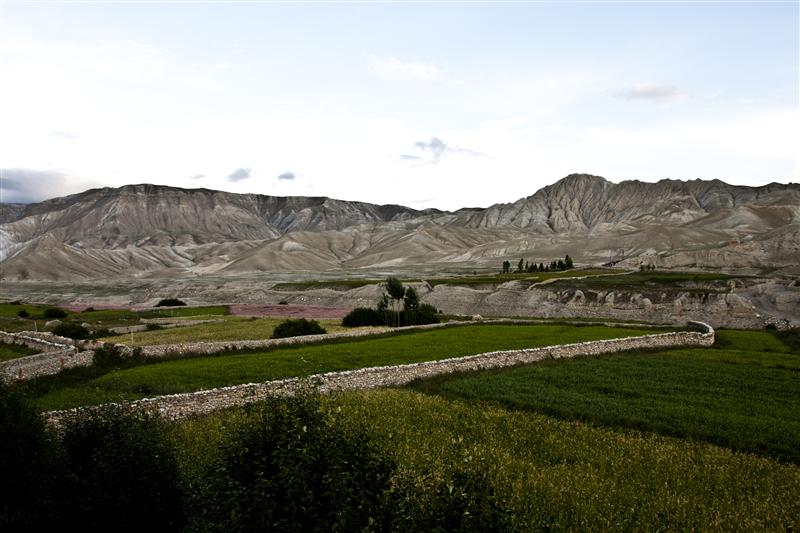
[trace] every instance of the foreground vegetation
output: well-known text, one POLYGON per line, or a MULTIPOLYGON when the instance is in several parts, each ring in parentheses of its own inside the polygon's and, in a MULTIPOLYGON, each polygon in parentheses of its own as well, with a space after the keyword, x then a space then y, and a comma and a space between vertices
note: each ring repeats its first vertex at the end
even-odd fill
POLYGON ((638 429, 715 443, 734 449, 765 454, 800 463, 800 396, 798 392, 800 365, 800 354, 769 332, 721 332, 719 345, 745 349, 675 349, 637 352, 561 361, 549 361, 517 368, 434 378, 417 384, 420 390, 470 402, 490 401, 508 408, 531 411, 569 420, 581 420, 612 427, 638 429), (747 345, 758 345, 760 350, 747 349, 747 345))
POLYGON ((789 530, 800 528, 800 467, 753 455, 742 454, 712 445, 633 431, 622 431, 481 404, 467 404, 409 390, 382 390, 334 395, 320 400, 308 397, 266 403, 169 424, 144 413, 131 413, 116 409, 81 414, 67 420, 59 436, 46 428, 23 398, 0 387, 0 493, 4 506, 0 524, 3 529, 39 529, 53 525, 66 530, 171 531, 343 530, 348 531, 459 531, 690 530, 719 531, 789 530))
POLYGON ((37 397, 41 408, 51 410, 163 394, 191 391, 252 382, 257 382, 374 366, 420 362, 505 349, 513 349, 592 340, 652 334, 654 330, 619 327, 560 325, 500 325, 484 324, 404 333, 379 337, 297 347, 283 347, 249 353, 237 353, 164 361, 152 360, 142 366, 108 371, 84 379, 91 370, 77 369, 33 380, 24 385, 37 397))

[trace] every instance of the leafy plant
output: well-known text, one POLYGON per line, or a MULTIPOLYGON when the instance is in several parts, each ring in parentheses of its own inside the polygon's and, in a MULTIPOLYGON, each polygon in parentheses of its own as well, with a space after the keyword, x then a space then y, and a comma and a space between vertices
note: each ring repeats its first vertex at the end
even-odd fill
POLYGON ((309 320, 301 318, 299 319, 289 319, 276 326, 271 338, 281 338, 307 335, 322 334, 328 332, 315 320, 309 320))
POLYGON ((176 298, 165 298, 167 299, 162 299, 157 303, 155 307, 169 307, 182 306, 186 306, 187 304, 181 300, 176 298))
POLYGON ((318 400, 304 396, 285 400, 271 399, 256 408, 245 424, 238 425, 222 448, 221 458, 214 464, 201 486, 208 487, 192 499, 194 515, 198 517, 194 529, 225 531, 359 531, 376 524, 382 511, 382 501, 395 465, 371 442, 364 430, 343 427, 320 411, 318 400))
POLYGON ((63 322, 55 326, 52 330, 53 333, 60 336, 67 337, 72 339, 81 340, 89 338, 90 334, 89 330, 82 325, 72 322, 63 322))
POLYGON ((356 308, 349 312, 342 320, 342 326, 347 327, 374 326, 380 326, 385 325, 384 318, 377 310, 370 308, 356 308))
POLYGON ((61 319, 66 317, 67 313, 63 310, 59 308, 48 308, 43 311, 43 316, 48 319, 61 319))

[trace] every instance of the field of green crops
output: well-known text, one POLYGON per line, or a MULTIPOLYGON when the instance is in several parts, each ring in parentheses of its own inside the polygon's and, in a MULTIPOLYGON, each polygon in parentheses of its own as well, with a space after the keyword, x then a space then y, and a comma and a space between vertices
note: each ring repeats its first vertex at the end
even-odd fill
MULTIPOLYGON (((275 327, 286 319, 276 318, 223 317, 211 315, 189 317, 188 320, 202 319, 219 321, 195 325, 139 332, 103 338, 100 340, 124 344, 135 347, 148 345, 199 342, 219 342, 241 340, 257 340, 270 338, 275 327)), ((317 321, 330 333, 339 332, 345 330, 341 325, 341 320, 327 320, 323 319, 317 321)))
POLYGON ((469 402, 490 402, 510 409, 535 412, 562 419, 579 420, 614 428, 630 428, 714 443, 733 449, 764 454, 800 463, 800 354, 769 332, 721 332, 717 333, 722 346, 715 349, 678 349, 638 352, 536 364, 510 369, 436 378, 416 385, 419 390, 469 402), (758 352, 747 345, 760 345, 758 352))
POLYGON ((561 325, 487 325, 472 325, 332 343, 273 349, 254 353, 230 354, 156 362, 133 368, 120 369, 77 383, 64 376, 44 378, 39 382, 57 384, 39 389, 39 405, 45 409, 61 409, 119 399, 121 394, 126 398, 190 391, 244 383, 257 382, 374 366, 410 363, 474 354, 496 350, 543 346, 554 344, 651 334, 654 330, 617 327, 561 325))

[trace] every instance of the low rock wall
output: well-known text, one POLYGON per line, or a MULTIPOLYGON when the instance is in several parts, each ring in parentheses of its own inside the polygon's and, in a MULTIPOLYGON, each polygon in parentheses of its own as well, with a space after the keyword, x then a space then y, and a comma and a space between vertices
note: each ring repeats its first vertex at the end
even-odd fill
MULTIPOLYGON (((714 342, 714 329, 706 324, 692 321, 690 325, 701 327, 703 332, 685 331, 560 345, 529 349, 490 352, 476 355, 403 365, 375 367, 316 375, 303 379, 296 378, 253 384, 246 384, 203 391, 150 398, 124 404, 136 408, 152 410, 169 419, 175 419, 204 414, 217 410, 257 402, 271 396, 282 395, 292 395, 308 388, 309 384, 322 393, 338 391, 405 385, 415 380, 444 374, 507 367, 532 363, 544 360, 599 355, 629 350, 683 346, 711 346, 714 342)), ((51 412, 47 414, 48 420, 56 424, 64 417, 76 412, 76 410, 51 412)))
POLYGON ((43 353, 10 360, 0 365, 0 380, 9 381, 18 381, 31 379, 42 376, 55 374, 69 368, 80 366, 88 366, 92 364, 94 355, 93 351, 76 352, 74 348, 43 353))
POLYGON ((32 349, 39 350, 43 352, 62 350, 68 347, 73 347, 74 341, 68 338, 59 336, 46 332, 36 332, 26 331, 18 333, 11 333, 0 331, 0 342, 20 344, 32 349))

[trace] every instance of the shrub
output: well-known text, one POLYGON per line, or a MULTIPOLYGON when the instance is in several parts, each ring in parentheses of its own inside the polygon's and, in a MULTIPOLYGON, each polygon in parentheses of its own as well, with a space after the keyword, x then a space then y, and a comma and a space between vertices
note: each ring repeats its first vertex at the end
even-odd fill
POLYGON ((156 307, 166 307, 183 306, 188 305, 180 299, 174 298, 167 298, 159 301, 156 305, 156 307))
POLYGON ((27 310, 23 309, 21 309, 17 312, 17 316, 20 318, 27 318, 31 315, 30 314, 27 310))
POLYGON ((438 311, 435 307, 429 304, 421 304, 415 312, 414 321, 413 323, 417 325, 439 323, 440 319, 438 311))
POLYGON ((144 411, 127 410, 117 407, 110 407, 77 414, 65 422, 62 439, 70 479, 64 494, 69 504, 68 521, 81 530, 96 531, 176 531, 182 524, 182 509, 178 467, 174 451, 166 437, 165 424, 155 416, 144 411))
POLYGON ((276 326, 271 337, 273 339, 306 335, 323 334, 327 332, 316 320, 298 319, 289 319, 276 326))
POLYGON ((355 308, 342 319, 342 326, 347 327, 372 326, 380 326, 385 325, 384 317, 375 309, 367 308, 355 308))
POLYGON ((95 308, 90 306, 90 307, 85 308, 83 311, 84 313, 89 312, 94 312, 95 310, 95 308))
POLYGON ((68 315, 64 310, 57 308, 48 308, 43 311, 43 316, 48 319, 60 319, 64 318, 68 315))
POLYGON ((57 487, 63 478, 61 470, 56 436, 45 426, 44 421, 30 401, 16 390, 0 382, 0 530, 6 531, 21 530, 50 529, 45 525, 57 523, 60 507, 53 497, 60 492, 57 487))
POLYGON ((72 322, 63 322, 53 327, 52 332, 57 335, 73 339, 80 340, 89 338, 90 334, 89 330, 79 324, 72 322))
POLYGON ((155 323, 147 323, 146 326, 146 331, 150 331, 160 330, 164 328, 159 324, 155 323))
POLYGON ((269 399, 252 413, 248 420, 234 428, 230 439, 222 445, 221 458, 208 472, 204 492, 193 494, 191 513, 198 518, 191 528, 197 530, 240 531, 362 531, 374 526, 379 519, 394 466, 372 442, 364 431, 358 428, 346 428, 321 412, 316 398, 304 396, 290 399, 269 399))

